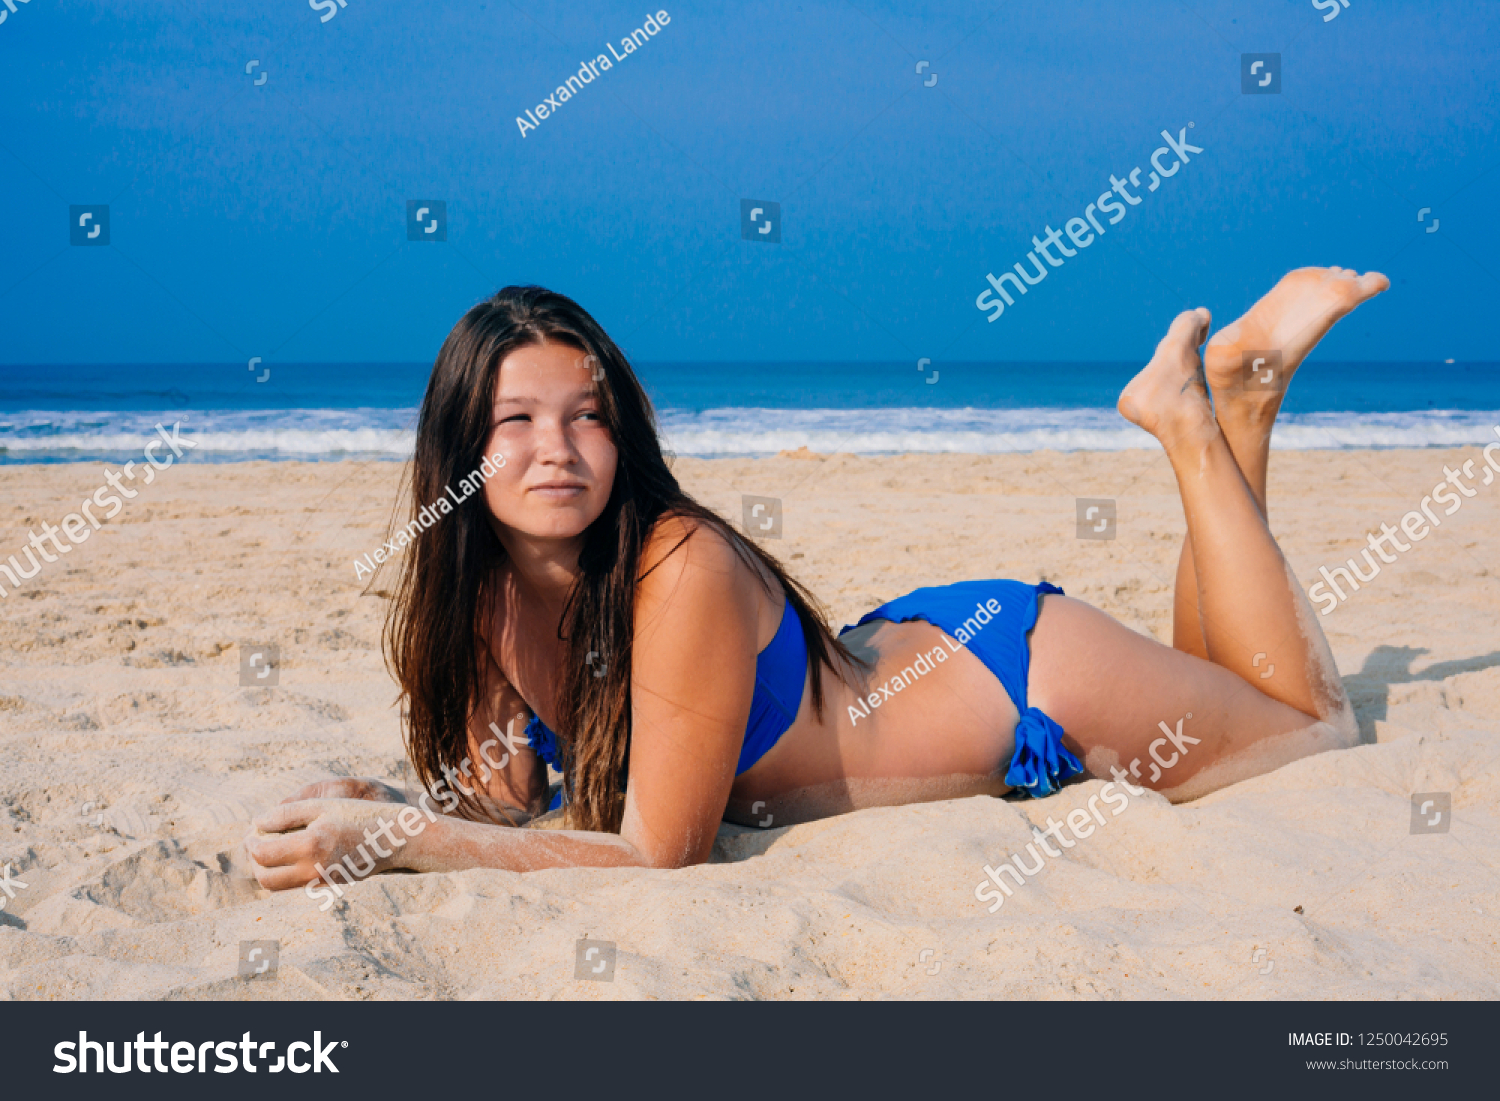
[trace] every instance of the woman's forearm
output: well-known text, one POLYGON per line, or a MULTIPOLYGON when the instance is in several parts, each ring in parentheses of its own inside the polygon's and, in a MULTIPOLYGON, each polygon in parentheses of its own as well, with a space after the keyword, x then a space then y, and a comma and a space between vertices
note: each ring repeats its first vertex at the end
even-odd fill
POLYGON ((441 872, 483 867, 521 872, 570 867, 639 867, 649 865, 633 845, 616 835, 578 831, 529 830, 442 817, 430 823, 393 856, 391 866, 422 872, 441 872))

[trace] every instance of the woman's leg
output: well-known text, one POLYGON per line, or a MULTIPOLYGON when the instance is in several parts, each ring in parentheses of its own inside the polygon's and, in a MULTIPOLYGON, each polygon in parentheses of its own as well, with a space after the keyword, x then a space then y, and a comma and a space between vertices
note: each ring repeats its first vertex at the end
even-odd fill
POLYGON ((1065 730, 1064 743, 1082 760, 1089 775, 1110 780, 1120 769, 1128 783, 1154 788, 1175 802, 1196 798, 1222 787, 1266 773, 1305 756, 1354 744, 1353 725, 1319 721, 1261 692, 1225 668, 1164 645, 1129 628, 1082 601, 1053 594, 1042 598, 1042 610, 1032 634, 1028 702, 1054 718, 1065 730))
POLYGON ((1121 394, 1120 412, 1159 438, 1176 473, 1193 547, 1206 660, 1161 645, 1127 629, 1081 602, 1048 596, 1033 634, 1029 701, 1060 722, 1092 773, 1103 776, 1138 759, 1155 773, 1150 786, 1187 799, 1310 753, 1351 744, 1355 731, 1347 699, 1327 645, 1211 410, 1198 348, 1207 334, 1209 312, 1201 309, 1179 315, 1148 365, 1121 394))
MULTIPOLYGON (((1336 268, 1299 268, 1284 277, 1239 320, 1215 334, 1205 349, 1205 367, 1217 422, 1263 516, 1267 516, 1266 479, 1272 429, 1293 373, 1335 322, 1390 285, 1388 279, 1377 272, 1358 277, 1352 270, 1336 268), (1279 351, 1281 362, 1269 389, 1246 389, 1243 384, 1243 362, 1247 352, 1279 351)), ((1173 624, 1173 647, 1200 657, 1208 657, 1201 624, 1191 534, 1184 541, 1177 572, 1173 624)))

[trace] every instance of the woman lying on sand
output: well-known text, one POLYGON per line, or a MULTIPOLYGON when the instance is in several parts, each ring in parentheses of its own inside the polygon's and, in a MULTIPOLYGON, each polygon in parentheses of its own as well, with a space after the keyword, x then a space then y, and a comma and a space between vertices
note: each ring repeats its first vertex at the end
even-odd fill
POLYGON ((1051 585, 992 580, 921 589, 876 609, 835 638, 807 592, 768 555, 682 491, 663 459, 650 404, 619 348, 571 299, 535 287, 506 289, 462 318, 439 353, 421 411, 412 470, 413 502, 434 502, 484 461, 484 487, 412 540, 386 626, 386 651, 402 689, 408 752, 425 789, 452 784, 440 815, 428 795, 400 812, 404 838, 390 830, 404 795, 382 781, 345 779, 314 784, 260 818, 247 847, 263 887, 286 890, 315 882, 344 857, 356 875, 395 869, 687 866, 708 859, 721 821, 783 825, 866 807, 1025 791, 1043 797, 1075 775, 1144 784, 1179 802, 1356 740, 1356 725, 1326 640, 1266 523, 1266 474, 1272 426, 1290 375, 1336 320, 1389 285, 1384 275, 1310 268, 1294 271, 1199 354, 1211 322, 1207 309, 1182 313, 1118 401, 1120 413, 1159 439, 1175 472, 1188 524, 1175 589, 1173 647, 1161 645, 1051 585), (1245 389, 1242 352, 1280 350, 1283 388, 1245 389), (546 762, 560 770, 567 830, 516 829, 549 808, 546 762))

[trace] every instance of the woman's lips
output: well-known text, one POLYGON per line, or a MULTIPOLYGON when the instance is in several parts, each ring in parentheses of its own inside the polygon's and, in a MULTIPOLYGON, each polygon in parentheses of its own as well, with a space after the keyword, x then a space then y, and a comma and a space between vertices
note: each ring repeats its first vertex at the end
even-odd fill
POLYGON ((529 491, 551 500, 569 500, 585 494, 587 487, 581 484, 569 483, 567 484, 545 484, 532 487, 529 491))

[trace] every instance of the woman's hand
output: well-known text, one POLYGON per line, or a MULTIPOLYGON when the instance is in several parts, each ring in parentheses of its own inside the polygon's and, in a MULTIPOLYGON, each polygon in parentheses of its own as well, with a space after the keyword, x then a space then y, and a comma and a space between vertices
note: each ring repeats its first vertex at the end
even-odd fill
POLYGON ((247 836, 245 844, 256 880, 267 890, 295 889, 324 878, 324 873, 338 866, 353 880, 404 866, 402 849, 427 825, 427 819, 413 807, 391 808, 389 800, 314 798, 280 804, 252 822, 257 831, 247 836), (398 829, 398 816, 407 816, 398 829))
POLYGON ((281 802, 285 804, 314 799, 347 799, 399 803, 408 802, 403 792, 384 781, 371 778, 340 778, 309 783, 281 802))

